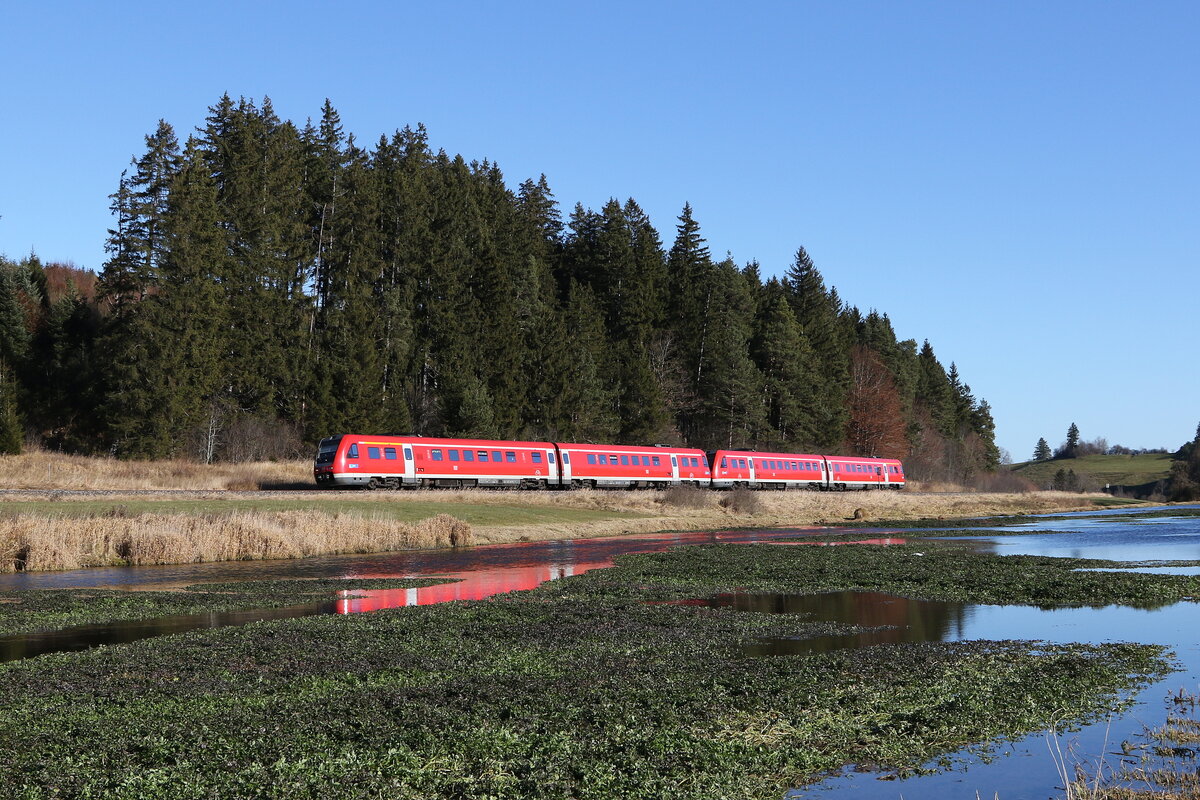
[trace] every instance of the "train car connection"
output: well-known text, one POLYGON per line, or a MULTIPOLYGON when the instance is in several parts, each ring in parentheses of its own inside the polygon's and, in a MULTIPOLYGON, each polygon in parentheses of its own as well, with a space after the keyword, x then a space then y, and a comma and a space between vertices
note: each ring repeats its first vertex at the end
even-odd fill
POLYGON ((903 488, 905 479, 901 462, 893 459, 734 450, 705 451, 689 447, 618 445, 470 439, 434 438, 407 435, 340 434, 320 440, 313 473, 318 486, 378 489, 484 487, 538 489, 565 488, 655 488, 689 485, 699 488, 808 489, 833 490, 903 488))

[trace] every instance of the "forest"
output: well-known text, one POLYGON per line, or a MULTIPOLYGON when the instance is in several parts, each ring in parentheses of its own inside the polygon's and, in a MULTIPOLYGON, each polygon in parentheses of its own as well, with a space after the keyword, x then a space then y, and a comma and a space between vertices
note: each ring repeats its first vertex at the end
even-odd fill
POLYGON ((183 457, 207 462, 303 457, 318 438, 338 432, 411 432, 419 434, 853 453, 906 459, 910 477, 963 482, 994 471, 999 461, 990 406, 974 396, 954 365, 944 369, 928 341, 898 340, 886 312, 863 312, 839 297, 801 246, 783 276, 764 279, 759 264, 713 258, 691 206, 683 205, 669 245, 634 199, 608 201, 599 211, 576 204, 565 219, 544 175, 510 188, 497 164, 434 151, 424 126, 407 126, 365 148, 346 132, 331 102, 303 126, 278 118, 270 102, 224 96, 209 109, 203 125, 184 140, 163 120, 116 183, 104 265, 99 275, 64 264, 0 257, 0 452, 15 452, 27 441, 48 449, 131 458, 183 457))

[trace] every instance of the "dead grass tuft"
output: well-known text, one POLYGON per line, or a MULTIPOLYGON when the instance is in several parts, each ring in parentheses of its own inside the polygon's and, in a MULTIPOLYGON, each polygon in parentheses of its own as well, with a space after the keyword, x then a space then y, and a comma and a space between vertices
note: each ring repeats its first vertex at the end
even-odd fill
POLYGON ((692 508, 696 509, 709 508, 713 506, 713 496, 710 491, 698 489, 691 486, 674 486, 663 490, 660 495, 660 503, 665 506, 671 506, 681 508, 692 508))
POLYGON ((737 488, 723 494, 718 502, 721 507, 737 514, 753 515, 758 513, 762 510, 763 504, 760 499, 761 492, 745 488, 737 488))

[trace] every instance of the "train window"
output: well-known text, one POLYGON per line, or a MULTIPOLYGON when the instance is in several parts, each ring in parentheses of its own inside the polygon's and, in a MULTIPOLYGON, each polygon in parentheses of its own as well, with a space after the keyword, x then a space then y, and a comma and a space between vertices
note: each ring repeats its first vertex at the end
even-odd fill
POLYGON ((477 451, 478 461, 483 462, 489 461, 488 451, 482 450, 477 451))
POLYGON ((503 455, 501 451, 492 451, 492 460, 495 462, 503 462, 503 455))
POLYGON ((552 465, 556 463, 555 461, 555 457, 554 453, 547 453, 548 463, 552 465))
POLYGON ((475 461, 475 452, 468 450, 464 450, 462 453, 463 460, 468 462, 475 461))
POLYGON ((357 443, 352 443, 349 447, 347 455, 351 458, 359 458, 359 451, 357 443))
POLYGON ((413 456, 411 448, 405 446, 404 451, 404 456, 405 460, 409 460, 409 461, 413 460, 413 456))
POLYGON ((516 463, 517 460, 515 452, 511 451, 506 451, 505 456, 506 454, 506 461, 510 463, 516 463))
POLYGON ((369 446, 368 449, 368 457, 372 459, 381 459, 381 451, 379 447, 369 446))
POLYGON ((532 463, 538 464, 542 463, 542 454, 534 450, 531 454, 531 459, 532 463))
POLYGON ((587 454, 587 464, 596 464, 596 458, 595 454, 587 454))
POLYGON ((562 455, 562 462, 567 465, 571 464, 570 463, 569 453, 564 452, 562 455))
POLYGON ((661 466, 660 457, 656 455, 651 457, 654 466, 661 466))
POLYGON ((451 461, 456 462, 460 460, 460 451, 456 449, 450 449, 448 452, 450 462, 451 461))
POLYGON ((722 468, 726 468, 727 466, 727 460, 726 458, 722 458, 720 462, 720 467, 722 468))
POLYGON ((622 455, 620 458, 621 465, 628 466, 629 464, 629 457, 626 455, 622 455))
POLYGON ((395 447, 385 447, 384 450, 385 458, 388 460, 397 460, 397 451, 395 447))
POLYGON ((437 461, 443 461, 443 454, 441 449, 431 449, 431 456, 432 460, 437 461))

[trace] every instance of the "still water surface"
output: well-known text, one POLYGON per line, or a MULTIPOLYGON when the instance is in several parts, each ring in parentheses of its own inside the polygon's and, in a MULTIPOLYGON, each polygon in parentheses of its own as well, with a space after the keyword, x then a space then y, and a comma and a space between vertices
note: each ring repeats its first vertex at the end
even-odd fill
MULTIPOLYGON (((821 543, 823 528, 642 535, 603 539, 488 546, 459 551, 430 551, 289 561, 105 569, 0 576, 0 589, 102 588, 136 590, 177 589, 192 583, 295 578, 393 578, 447 576, 457 582, 416 589, 372 590, 305 607, 200 615, 83 628, 35 637, 0 638, 0 661, 193 629, 312 614, 365 612, 384 608, 482 598, 509 591, 529 589, 545 581, 610 566, 617 555, 709 543, 792 543, 779 540, 804 535, 804 543, 821 543)), ((1170 690, 1200 691, 1200 604, 1187 602, 1150 610, 1118 606, 1056 609, 920 601, 878 593, 844 592, 815 596, 729 595, 692 601, 756 612, 809 614, 818 619, 884 628, 850 636, 757 642, 747 646, 747 654, 761 657, 890 643, 984 639, 1030 639, 1057 643, 1131 641, 1168 644, 1178 656, 1178 671, 1141 692, 1130 710, 1065 736, 1061 745, 1093 759, 1165 719, 1163 699, 1170 690)), ((1098 558, 1170 567, 1169 562, 1200 560, 1200 517, 1121 518, 1104 512, 1032 521, 1001 535, 969 538, 980 547, 997 553, 1098 558)), ((956 770, 894 782, 883 775, 853 772, 795 792, 794 798, 896 800, 906 797, 1033 799, 1061 796, 1060 782, 1044 733, 1002 747, 1003 755, 989 763, 970 753, 960 753, 956 770)), ((950 531, 864 531, 863 541, 881 544, 905 542, 905 537, 955 536, 950 531)))

